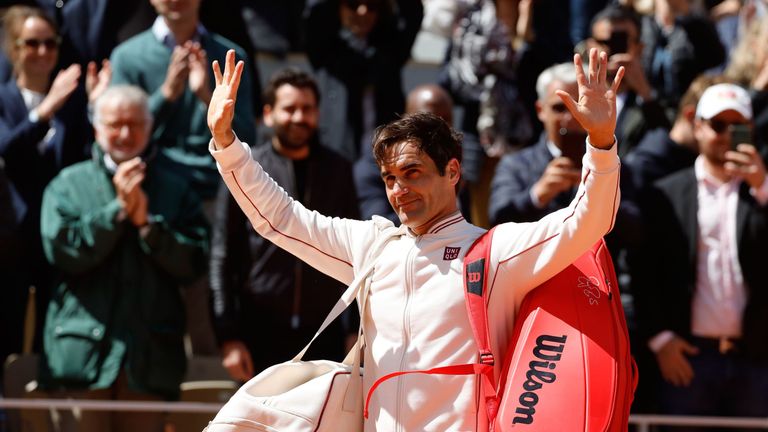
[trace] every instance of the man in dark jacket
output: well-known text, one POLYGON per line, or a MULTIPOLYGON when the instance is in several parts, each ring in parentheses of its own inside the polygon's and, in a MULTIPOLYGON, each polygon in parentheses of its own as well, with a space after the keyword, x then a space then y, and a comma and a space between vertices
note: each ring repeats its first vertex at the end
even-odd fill
MULTIPOLYGON (((677 415, 764 417, 768 415, 768 294, 763 250, 768 239, 768 185, 765 166, 755 147, 749 144, 733 142, 729 132, 734 125, 749 126, 753 118, 749 95, 746 91, 732 84, 718 84, 706 89, 697 106, 693 133, 701 151, 692 168, 682 170, 657 182, 652 197, 644 208, 649 218, 649 241, 644 245, 645 264, 637 273, 643 277, 642 289, 636 292, 639 318, 647 337, 646 342, 655 355, 663 378, 658 396, 662 413, 677 415)), ((703 431, 707 428, 688 428, 684 431, 703 431)))
MULTIPOLYGON (((214 328, 222 349, 223 363, 233 378, 243 382, 270 365, 289 360, 308 342, 336 301, 345 286, 320 273, 257 234, 225 186, 219 195, 210 269, 214 328)), ((307 207, 324 214, 348 218, 358 218, 357 200, 352 178, 351 166, 344 158, 319 144, 317 138, 319 92, 315 81, 306 73, 292 68, 276 73, 264 90, 264 123, 275 131, 271 143, 254 148, 253 156, 288 193, 307 207)), ((314 343, 307 357, 342 360, 345 348, 345 336, 350 333, 337 321, 314 343)), ((356 325, 346 325, 350 331, 357 331, 356 325)))
MULTIPOLYGON (((186 367, 183 339, 185 319, 179 286, 197 278, 204 269, 207 246, 207 227, 197 196, 187 182, 153 163, 148 145, 152 122, 145 93, 136 87, 120 86, 108 89, 96 102, 94 123, 98 146, 94 146, 93 158, 64 169, 46 188, 42 206, 41 233, 46 256, 58 271, 59 283, 48 306, 39 384, 56 396, 82 399, 157 400, 177 398, 186 367)), ((65 412, 61 417, 60 429, 64 431, 163 431, 163 413, 117 413, 85 411, 76 420, 65 412)))

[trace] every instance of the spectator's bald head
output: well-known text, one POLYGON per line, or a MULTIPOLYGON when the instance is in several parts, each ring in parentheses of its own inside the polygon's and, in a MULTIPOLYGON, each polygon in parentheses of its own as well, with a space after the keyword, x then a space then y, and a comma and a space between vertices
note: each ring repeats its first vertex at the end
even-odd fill
POLYGON ((406 106, 406 113, 410 114, 420 112, 427 112, 432 113, 443 119, 449 125, 453 123, 453 102, 450 96, 444 89, 437 85, 431 84, 427 84, 416 87, 408 94, 406 106))

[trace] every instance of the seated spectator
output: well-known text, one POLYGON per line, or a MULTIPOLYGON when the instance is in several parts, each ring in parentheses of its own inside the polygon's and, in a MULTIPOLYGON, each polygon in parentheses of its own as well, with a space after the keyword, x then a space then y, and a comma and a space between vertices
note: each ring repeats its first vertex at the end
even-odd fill
MULTIPOLYGON (((205 269, 207 226, 197 196, 185 180, 159 166, 152 157, 157 148, 149 144, 152 121, 146 94, 136 87, 118 86, 107 90, 95 103, 95 142, 92 159, 65 169, 46 187, 42 209, 41 230, 46 256, 56 269, 60 284, 56 287, 48 308, 39 383, 55 397, 100 400, 162 400, 177 398, 186 366, 183 338, 185 326, 184 310, 179 285, 196 279, 205 269)), ((83 411, 77 417, 70 412, 61 413, 59 431, 163 431, 163 413, 83 411)))
POLYGON ((15 6, 8 9, 3 18, 4 49, 13 66, 13 80, 0 84, 0 157, 9 190, 13 191, 15 215, 18 219, 13 235, 21 242, 8 259, 13 259, 17 264, 1 263, 13 267, 14 278, 3 279, 0 298, 8 311, 3 314, 3 333, 8 333, 15 342, 0 347, 0 362, 11 352, 20 352, 27 297, 30 286, 36 286, 39 303, 36 330, 39 336, 49 291, 50 269, 43 255, 39 227, 41 202, 44 188, 61 168, 84 159, 91 134, 84 100, 73 97, 81 72, 80 65, 74 64, 52 76, 58 60, 60 39, 56 23, 39 9, 23 6, 15 6))
MULTIPOLYGON (((221 348, 223 364, 234 380, 245 381, 271 365, 289 360, 310 340, 345 288, 341 283, 319 272, 256 233, 228 189, 223 185, 218 198, 211 259, 211 281, 214 328, 221 348)), ((270 142, 253 148, 253 156, 281 187, 304 206, 320 213, 342 218, 358 218, 357 200, 353 182, 351 164, 344 158, 321 145, 317 137, 319 95, 316 81, 306 73, 295 69, 286 69, 275 73, 265 89, 264 123, 274 131, 270 142)), ((347 319, 345 323, 338 319, 316 340, 305 358, 341 360, 349 347, 345 345, 347 336, 357 337, 358 325, 347 319)))
POLYGON ((625 75, 617 99, 618 115, 616 133, 619 145, 619 154, 622 158, 638 145, 647 131, 660 127, 669 128, 670 124, 663 108, 657 100, 655 93, 645 74, 641 60, 643 53, 643 45, 640 39, 641 21, 639 17, 631 8, 613 5, 599 12, 594 18, 592 26, 592 35, 585 43, 586 48, 596 48, 606 51, 609 55, 608 75, 613 76, 621 65, 625 67, 625 75))
MULTIPOLYGON (((640 323, 650 336, 646 342, 655 355, 663 378, 658 397, 663 414, 683 415, 757 417, 768 417, 768 290, 768 282, 763 251, 768 240, 768 185, 765 167, 754 146, 731 142, 729 131, 734 125, 750 125, 752 117, 749 95, 741 88, 731 84, 720 84, 707 88, 697 106, 693 132, 701 153, 693 166, 656 182, 653 198, 645 209, 649 216, 649 240, 645 249, 646 284, 636 294, 640 323)), ((710 429, 690 427, 678 430, 703 432, 710 429)))

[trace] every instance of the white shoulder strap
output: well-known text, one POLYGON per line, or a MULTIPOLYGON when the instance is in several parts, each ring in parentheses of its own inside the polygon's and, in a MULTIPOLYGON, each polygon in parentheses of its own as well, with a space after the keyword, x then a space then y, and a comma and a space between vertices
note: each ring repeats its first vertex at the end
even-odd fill
MULTIPOLYGON (((334 320, 354 301, 369 275, 372 271, 384 247, 390 240, 403 234, 406 230, 401 227, 388 227, 373 244, 363 265, 362 271, 358 272, 352 282, 341 296, 309 343, 293 358, 293 361, 300 361, 313 342, 327 327, 334 320)), ((360 317, 361 327, 364 317, 360 317)))

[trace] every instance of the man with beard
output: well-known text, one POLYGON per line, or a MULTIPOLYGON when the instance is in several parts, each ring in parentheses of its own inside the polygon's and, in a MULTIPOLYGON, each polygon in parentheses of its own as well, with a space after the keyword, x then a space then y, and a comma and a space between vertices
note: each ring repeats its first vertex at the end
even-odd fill
MULTIPOLYGON (((331 278, 317 271, 256 233, 226 187, 222 187, 218 199, 210 270, 214 327, 222 352, 223 364, 234 380, 245 381, 269 365, 290 359, 309 340, 337 299, 328 293, 338 289, 339 295, 345 287, 331 278)), ((316 82, 305 72, 295 69, 286 69, 276 73, 265 88, 263 113, 264 123, 275 131, 270 144, 253 148, 253 156, 293 198, 312 210, 338 217, 358 218, 357 199, 352 179, 351 165, 342 157, 320 145, 317 138, 319 91, 316 82)), ((349 326, 336 322, 312 345, 308 358, 342 359, 344 354, 345 327, 356 333, 357 325, 349 326)))
MULTIPOLYGON (((751 134, 753 127, 753 113, 749 95, 743 88, 726 83, 710 86, 702 95, 696 107, 693 132, 700 153, 692 167, 677 172, 656 182, 644 207, 648 220, 648 241, 643 248, 644 259, 637 273, 650 272, 654 275, 636 291, 638 312, 648 347, 654 352, 662 377, 657 396, 662 413, 674 415, 768 417, 768 296, 764 249, 768 239, 768 185, 765 165, 756 148, 745 141, 749 138, 733 131, 737 128, 751 134)), ((675 430, 683 432, 703 432, 706 428, 693 427, 675 430)))

